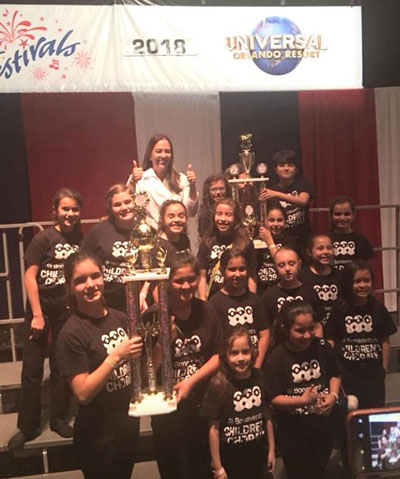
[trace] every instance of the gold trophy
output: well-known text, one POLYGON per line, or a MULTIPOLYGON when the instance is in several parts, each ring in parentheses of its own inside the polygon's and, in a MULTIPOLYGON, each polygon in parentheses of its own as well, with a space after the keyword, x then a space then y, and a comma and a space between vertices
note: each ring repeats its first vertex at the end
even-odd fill
MULTIPOLYGON (((259 224, 265 226, 266 208, 266 201, 260 203, 258 199, 259 193, 259 189, 255 187, 255 183, 260 183, 260 190, 264 189, 269 178, 265 177, 267 170, 267 165, 264 163, 259 163, 256 169, 261 178, 255 178, 251 177, 251 171, 255 162, 255 153, 253 152, 252 133, 244 133, 239 135, 240 145, 239 160, 243 167, 246 174, 246 178, 238 178, 238 168, 235 164, 231 166, 230 173, 234 178, 228 181, 232 186, 233 198, 238 201, 241 206, 243 217, 242 223, 246 228, 252 240, 257 234, 259 224), (240 193, 238 183, 244 183, 245 186, 240 193), (260 214, 258 219, 258 209, 260 214)), ((255 248, 266 248, 265 243, 258 240, 254 240, 254 244, 255 248)))
POLYGON ((135 203, 135 210, 138 221, 131 234, 127 274, 123 278, 127 291, 128 328, 130 336, 139 335, 143 338, 144 345, 145 367, 142 375, 141 358, 132 359, 131 363, 133 378, 133 392, 128 415, 137 416, 164 414, 172 412, 177 409, 177 404, 173 389, 172 363, 171 352, 171 328, 168 307, 168 287, 169 269, 165 265, 167 251, 158 245, 156 233, 145 221, 147 200, 140 197, 136 203, 137 195, 133 195, 135 203), (153 282, 157 283, 159 300, 157 312, 142 315, 139 305, 139 294, 143 282, 153 282), (160 348, 161 358, 162 385, 158 387, 156 377, 156 368, 154 362, 154 348, 153 339, 158 336, 157 348, 160 348), (152 264, 152 257, 153 249, 157 248, 156 266, 152 264), (138 269, 136 263, 140 263, 138 269))

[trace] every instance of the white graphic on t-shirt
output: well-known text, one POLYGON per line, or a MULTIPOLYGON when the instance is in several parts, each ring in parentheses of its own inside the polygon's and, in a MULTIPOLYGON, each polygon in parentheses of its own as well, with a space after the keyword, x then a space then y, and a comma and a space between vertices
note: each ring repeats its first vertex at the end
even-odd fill
POLYGON ((118 345, 118 344, 122 343, 125 338, 127 338, 127 334, 120 326, 117 330, 113 330, 108 333, 110 334, 103 334, 101 337, 102 342, 107 352, 107 354, 110 354, 118 345))
POLYGON ((259 386, 255 386, 252 388, 247 388, 243 391, 236 391, 233 395, 233 403, 235 411, 240 412, 246 409, 250 409, 254 407, 257 407, 261 405, 261 391, 259 386))
POLYGON ((56 243, 54 254, 55 252, 55 259, 60 260, 64 260, 68 258, 71 254, 76 252, 80 249, 78 245, 71 245, 67 243, 61 244, 63 243, 58 243, 57 245, 56 243))
POLYGON ((335 256, 342 255, 348 255, 352 256, 355 255, 355 242, 353 241, 339 241, 341 242, 335 241, 333 244, 334 250, 334 254, 335 256))
POLYGON ((293 297, 293 296, 282 297, 278 298, 277 303, 277 308, 278 312, 280 311, 282 307, 285 302, 290 302, 296 300, 303 300, 303 297, 298 295, 298 296, 293 297))
POLYGON ((113 245, 112 251, 112 255, 115 257, 125 257, 126 254, 128 249, 129 243, 129 241, 115 241, 113 245))
POLYGON ((219 259, 226 248, 226 245, 214 245, 211 250, 210 254, 210 258, 213 259, 219 259))
POLYGON ((309 381, 313 379, 318 379, 321 375, 321 371, 319 362, 314 359, 309 362, 305 361, 300 364, 293 364, 291 369, 292 373, 293 382, 297 384, 305 381, 309 381))
POLYGON ((290 204, 283 200, 280 200, 279 202, 282 208, 286 209, 290 204))
POLYGON ((244 307, 240 306, 236 308, 229 308, 227 313, 230 326, 235 326, 239 324, 242 325, 246 323, 253 324, 253 310, 251 306, 244 307))
POLYGON ((372 317, 369 315, 360 316, 362 315, 356 315, 354 316, 346 316, 345 320, 346 332, 349 334, 365 332, 372 332, 373 328, 372 327, 372 317))
POLYGON ((320 300, 325 301, 333 301, 337 299, 338 293, 338 288, 336 285, 332 284, 330 285, 324 284, 322 285, 314 285, 314 289, 317 293, 320 300))
POLYGON ((194 335, 190 338, 177 338, 175 341, 175 352, 174 357, 179 358, 188 355, 192 353, 196 353, 200 352, 201 348, 201 341, 199 335, 194 335))

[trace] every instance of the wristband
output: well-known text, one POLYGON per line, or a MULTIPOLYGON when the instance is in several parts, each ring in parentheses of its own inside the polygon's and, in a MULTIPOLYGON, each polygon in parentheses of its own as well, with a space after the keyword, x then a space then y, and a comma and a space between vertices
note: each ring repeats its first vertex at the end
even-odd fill
POLYGON ((213 473, 214 477, 217 477, 222 474, 226 472, 225 471, 224 467, 222 467, 218 470, 213 470, 213 473))
POLYGON ((108 355, 104 361, 107 365, 108 365, 113 369, 115 370, 118 366, 119 362, 116 362, 111 359, 108 355))
POLYGON ((269 247, 269 249, 273 248, 277 248, 277 245, 273 243, 274 244, 269 245, 268 249, 269 247))

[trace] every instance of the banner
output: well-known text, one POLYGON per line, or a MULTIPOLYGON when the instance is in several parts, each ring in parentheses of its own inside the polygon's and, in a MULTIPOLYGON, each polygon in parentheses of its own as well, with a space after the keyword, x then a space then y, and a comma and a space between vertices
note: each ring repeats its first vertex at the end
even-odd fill
POLYGON ((121 91, 160 92, 291 90, 362 88, 361 7, 148 7, 128 5, 101 6, 21 5, 5 5, 0 8, 0 92, 83 91, 121 91))

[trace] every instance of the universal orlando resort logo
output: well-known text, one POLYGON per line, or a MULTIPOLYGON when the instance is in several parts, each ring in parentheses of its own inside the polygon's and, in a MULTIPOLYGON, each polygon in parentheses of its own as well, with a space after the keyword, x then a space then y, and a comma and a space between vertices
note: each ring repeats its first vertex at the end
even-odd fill
POLYGON ((76 42, 72 40, 74 29, 64 29, 58 20, 53 18, 48 19, 43 16, 38 17, 35 24, 24 18, 24 14, 17 10, 10 12, 6 7, 0 14, 0 79, 9 79, 22 72, 27 72, 36 81, 59 79, 64 80, 70 75, 73 66, 78 71, 84 72, 92 68, 93 59, 81 42, 76 42))
POLYGON ((274 75, 284 75, 294 70, 303 58, 312 59, 318 59, 322 51, 327 50, 323 46, 323 40, 322 35, 303 35, 297 25, 287 18, 275 16, 273 17, 267 17, 258 24, 250 35, 229 36, 225 38, 225 49, 233 53, 233 58, 239 60, 252 59, 256 66, 266 73, 274 75))

